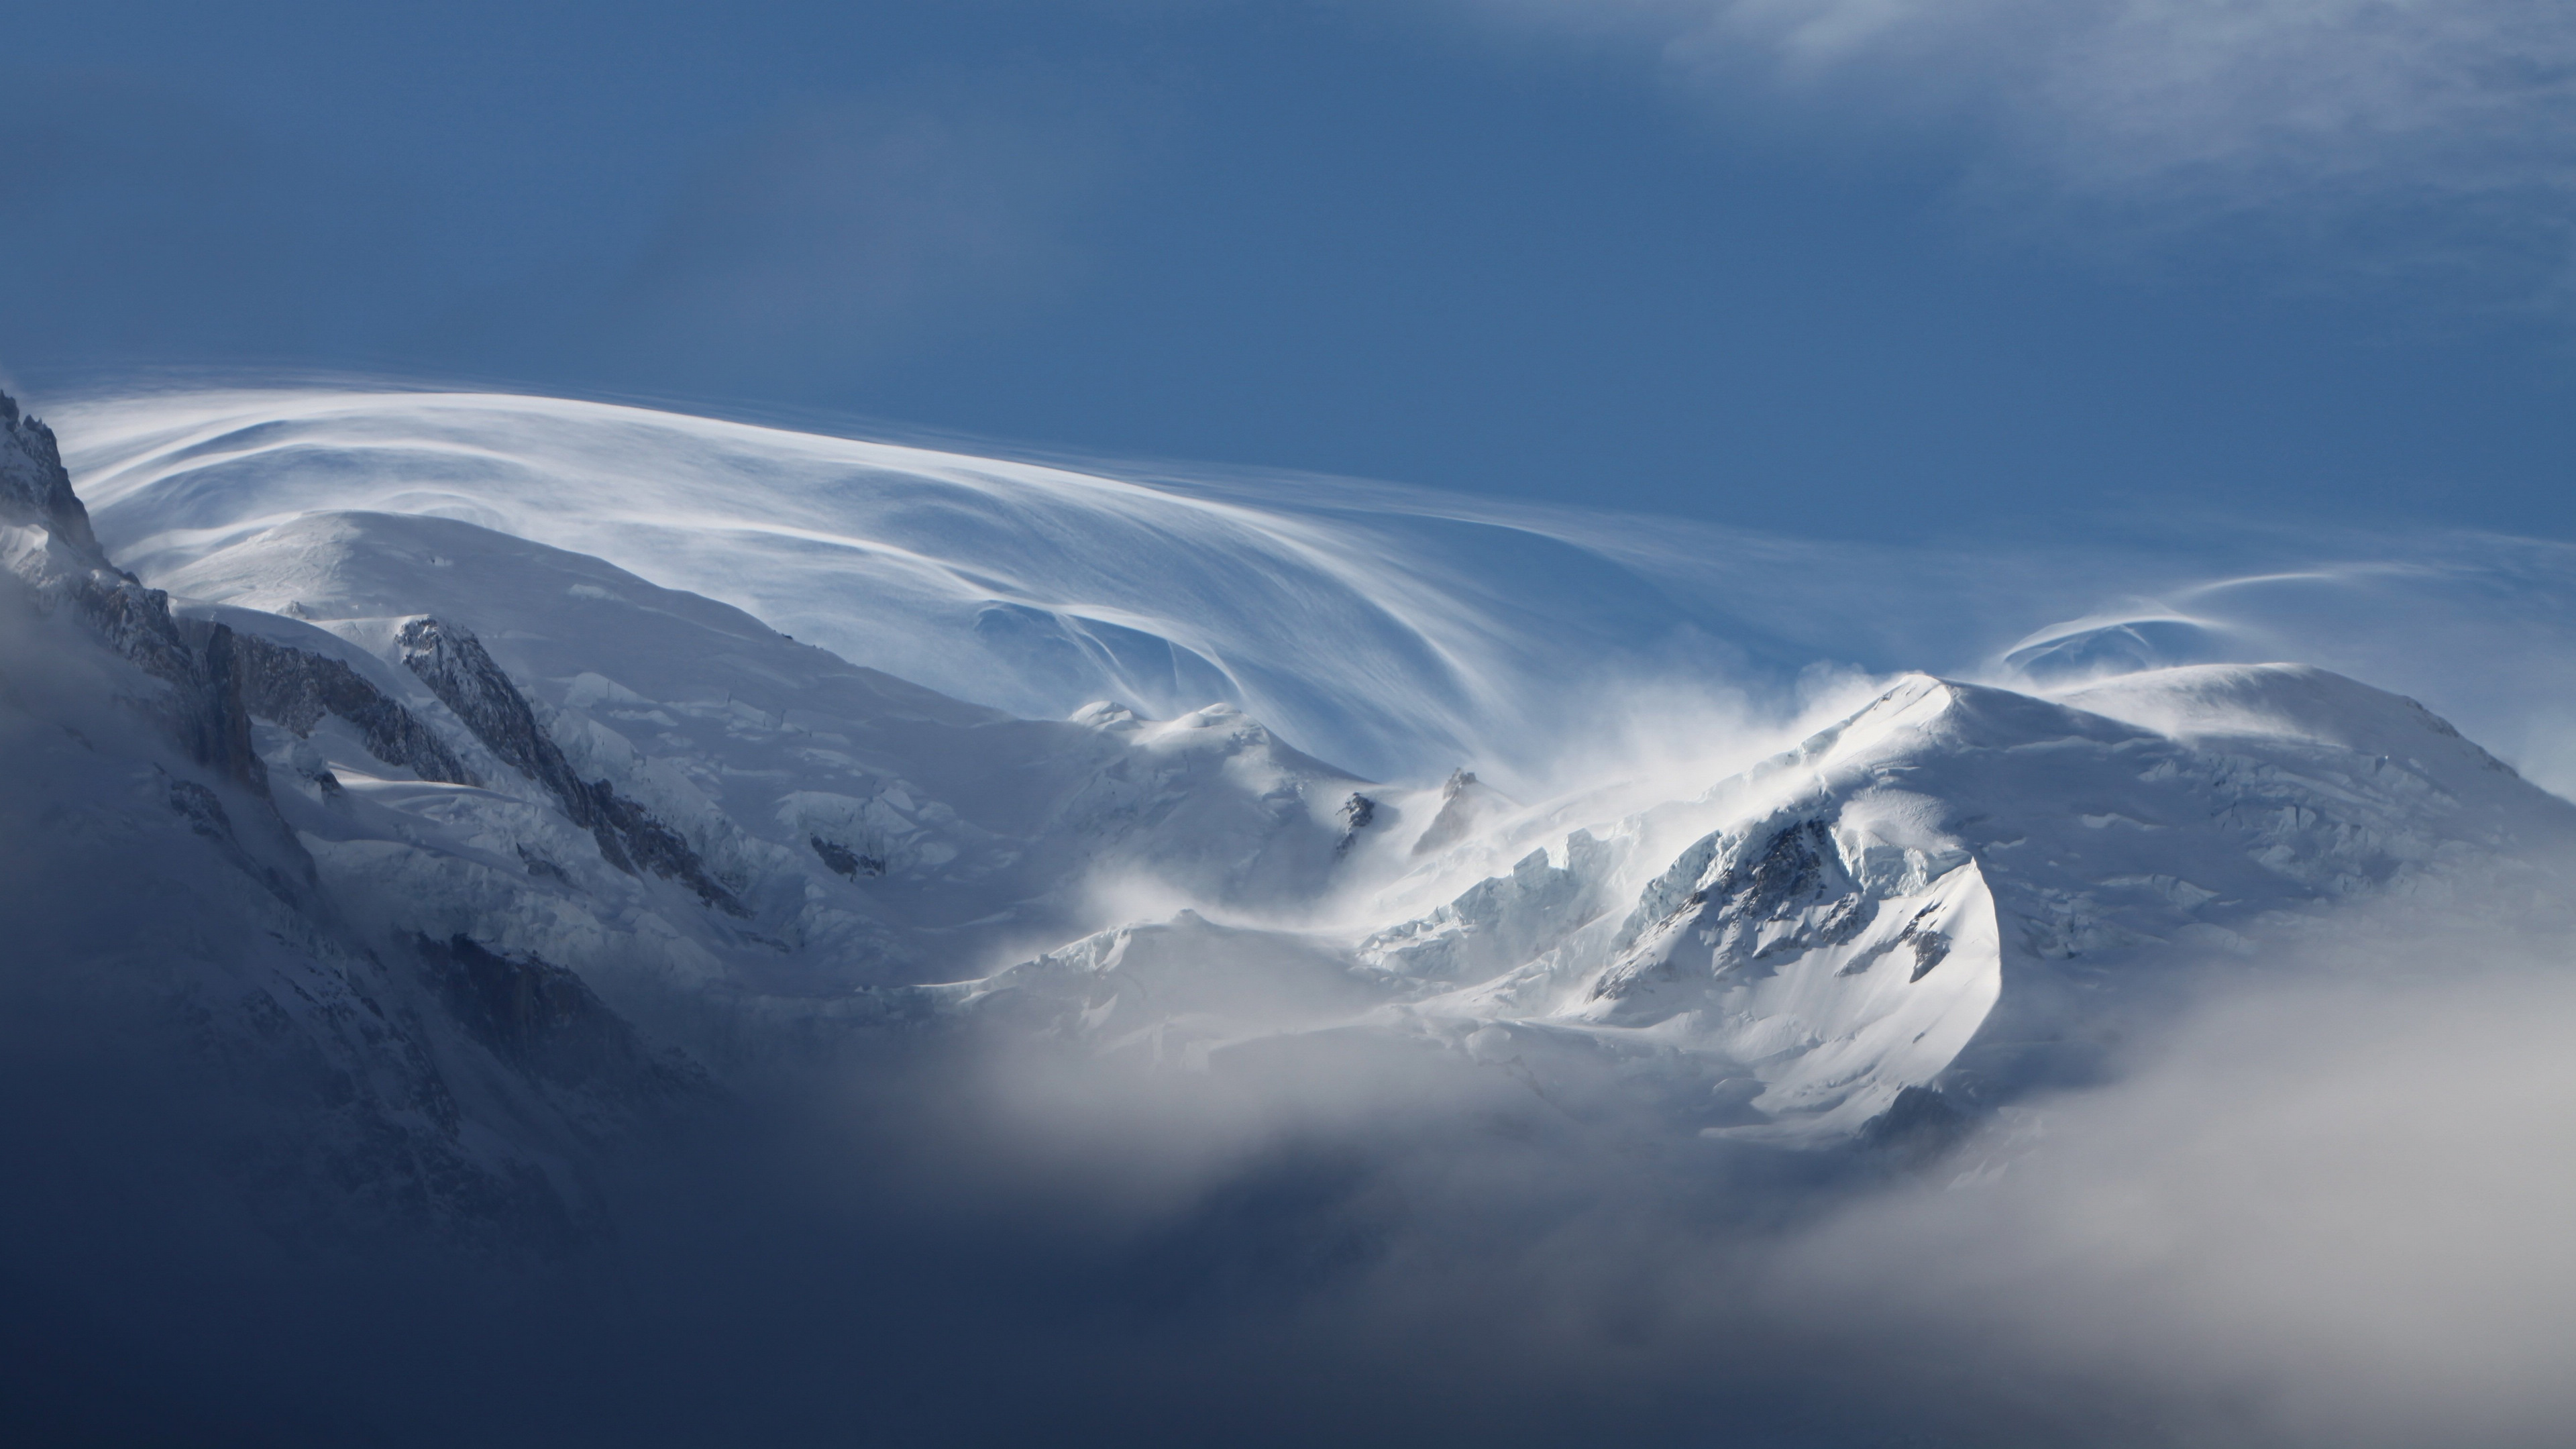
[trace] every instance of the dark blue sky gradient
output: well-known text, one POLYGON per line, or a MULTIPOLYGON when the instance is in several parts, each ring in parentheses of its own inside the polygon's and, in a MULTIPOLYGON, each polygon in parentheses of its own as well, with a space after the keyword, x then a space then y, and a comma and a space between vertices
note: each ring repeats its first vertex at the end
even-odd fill
POLYGON ((707 411, 958 431, 1036 446, 1337 472, 1871 539, 2109 527, 2227 509, 2340 523, 2423 521, 2576 537, 2569 316, 2465 280, 2387 273, 2339 231, 2176 226, 2138 247, 2112 224, 1964 200, 1982 157, 1965 132, 1828 123, 1678 88, 1644 42, 1513 33, 1443 4, 964 3, 942 5, 53 5, 11 16, 15 80, 0 104, 13 175, 0 206, 0 372, 35 398, 160 367, 334 369, 662 400, 707 411))

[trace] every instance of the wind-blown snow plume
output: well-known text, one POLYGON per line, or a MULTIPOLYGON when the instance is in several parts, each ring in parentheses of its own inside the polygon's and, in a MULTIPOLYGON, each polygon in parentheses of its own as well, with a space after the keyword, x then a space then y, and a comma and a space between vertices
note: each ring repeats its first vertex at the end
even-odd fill
POLYGON ((1583 686, 1614 683, 1616 660, 1668 645, 1676 614, 1652 579, 1510 519, 1423 510, 1276 507, 1083 471, 547 399, 318 392, 152 398, 77 410, 81 478, 121 553, 151 570, 200 556, 309 510, 434 513, 619 562, 655 580, 737 603, 776 626, 901 677, 1026 714, 1061 717, 1087 701, 1112 697, 1164 716, 1220 701, 1249 707, 1307 746, 1370 773, 1430 773, 1472 759, 1534 765, 1540 738, 1572 724, 1583 686))
MULTIPOLYGON (((718 599, 859 664, 1019 714, 1060 717, 1104 697, 1165 717, 1224 701, 1261 716, 1299 747, 1371 778, 1434 781, 1463 763, 1531 799, 1663 757, 1694 789, 1783 741, 1802 700, 1842 671, 2018 676, 2001 656, 2096 622, 2179 615, 2199 622, 2201 642, 2164 661, 2300 659, 2419 697, 2548 784, 2576 786, 2576 583, 2566 545, 2480 535, 2379 536, 2220 518, 2127 521, 2130 546, 2068 539, 1895 548, 1472 499, 1346 479, 1101 463, 1036 463, 557 399, 349 388, 105 394, 61 409, 74 474, 117 557, 153 581, 314 511, 355 510, 450 517, 606 560, 657 583, 718 599)), ((295 601, 273 586, 233 601, 282 611, 295 601)))

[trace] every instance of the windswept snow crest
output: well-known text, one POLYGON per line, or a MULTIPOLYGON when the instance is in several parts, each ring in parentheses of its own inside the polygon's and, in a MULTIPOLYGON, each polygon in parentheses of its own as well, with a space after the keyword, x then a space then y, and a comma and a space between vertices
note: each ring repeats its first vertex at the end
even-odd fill
POLYGON ((1534 738, 1523 717, 1569 679, 1611 680, 1619 659, 1668 632, 1676 606, 1653 580, 1594 550, 1507 523, 1418 512, 1274 507, 1075 469, 804 434, 610 405, 503 395, 255 391, 103 400, 80 410, 79 472, 105 538, 127 563, 157 580, 300 516, 356 512, 441 517, 609 561, 663 584, 726 600, 799 637, 939 692, 1027 716, 1055 719, 1102 698, 1166 719, 1218 701, 1263 717, 1323 754, 1375 775, 1526 753, 1534 738), (1540 598, 1514 583, 1533 574, 1556 581, 1540 598))
MULTIPOLYGON (((1264 720, 1309 752, 1370 778, 1433 781, 1461 764, 1515 797, 1549 797, 1634 756, 1709 745, 1771 719, 1809 665, 1933 673, 2046 692, 2140 667, 2298 659, 2424 698, 2553 790, 2576 789, 2575 552, 2560 542, 2420 530, 2398 537, 2242 520, 2171 520, 2089 537, 1884 546, 1771 536, 1707 521, 1653 519, 1319 477, 1091 461, 1031 462, 541 396, 306 385, 101 392, 57 406, 69 462, 110 552, 147 579, 307 513, 363 512, 451 518, 589 557, 737 608, 854 663, 1023 717, 1059 718, 1103 698, 1164 719, 1222 701, 1264 720)), ((1713 775, 1743 767, 1758 751, 1689 762, 1713 775)), ((1710 479, 1768 486, 1711 457, 1710 479)))

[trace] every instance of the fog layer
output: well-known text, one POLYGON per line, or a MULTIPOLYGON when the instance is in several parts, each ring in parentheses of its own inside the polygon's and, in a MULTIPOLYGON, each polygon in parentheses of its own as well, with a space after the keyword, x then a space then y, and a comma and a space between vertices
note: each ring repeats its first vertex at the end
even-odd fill
POLYGON ((211 1210, 243 1176, 219 1147, 227 1114, 269 1110, 258 1091, 200 1099, 178 1131, 163 1113, 187 1083, 155 1042, 66 1037, 63 1014, 12 1013, 11 1191, 12 1413, 61 1441, 324 1443, 1185 1443, 2298 1444, 2544 1444, 2571 1419, 2563 1373, 2576 1269, 2565 1235, 2576 1086, 2562 1049, 2576 994, 2559 939, 2527 929, 2529 892, 2459 908, 2378 912, 2209 966, 2187 1017, 2140 1039, 2115 1085, 2014 1108, 1957 1145, 1796 1154, 1664 1133, 1616 1080, 1537 1091, 1507 1062, 1474 1067, 1322 1039, 1185 1073, 998 1040, 893 1041, 639 1145, 613 1169, 614 1229, 563 1254, 426 1246, 406 1235, 280 1244, 273 1231, 211 1210))

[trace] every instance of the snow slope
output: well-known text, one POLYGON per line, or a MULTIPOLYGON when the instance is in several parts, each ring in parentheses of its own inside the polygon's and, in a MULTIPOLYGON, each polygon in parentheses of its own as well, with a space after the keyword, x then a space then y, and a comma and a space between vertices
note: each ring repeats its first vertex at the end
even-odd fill
POLYGON ((1309 748, 1370 775, 1435 773, 1530 746, 1529 710, 1570 677, 1602 677, 1605 655, 1628 654, 1668 633, 1677 608, 1656 583, 1596 553, 1529 530, 1463 517, 1270 506, 1068 469, 732 424, 623 407, 511 396, 300 392, 134 399, 78 411, 76 471, 113 550, 154 580, 213 549, 312 511, 442 516, 611 561, 661 583, 723 600, 840 655, 945 693, 1029 716, 1056 717, 1106 697, 1164 718, 1220 701, 1268 718, 1309 748))
POLYGON ((657 586, 600 562, 444 518, 319 513, 252 535, 161 576, 239 632, 347 659, 425 718, 443 723, 477 765, 478 786, 417 783, 345 729, 271 730, 267 746, 308 811, 321 867, 368 894, 394 929, 440 937, 461 930, 576 967, 795 996, 940 977, 1107 925, 1113 886, 1246 911, 1301 911, 1356 857, 1349 805, 1364 783, 1293 750, 1249 716, 1217 704, 1162 722, 1104 703, 1069 721, 1032 721, 950 699, 789 639, 733 608, 657 586), (421 617, 474 640, 526 701, 531 743, 513 747, 468 724, 414 664, 421 617), (594 782, 679 838, 668 873, 620 867, 563 804, 594 782), (548 748, 561 764, 529 765, 548 748))
POLYGON ((1891 1113, 1911 1091, 1949 1111, 2094 1077, 2121 1036, 2175 1002, 2197 971, 2256 969, 2261 953, 2350 900, 2394 895, 2433 899, 2515 872, 2550 890, 2576 841, 2576 807, 2532 786, 2413 702, 2301 665, 2219 666, 2156 670, 2049 699, 1915 675, 1854 716, 1696 798, 1566 830, 1581 805, 1534 810, 1459 851, 1475 860, 1528 851, 1439 907, 1350 942, 1239 933, 1201 953, 1228 959, 1223 989, 1173 1004, 1168 931, 1205 935, 1205 922, 1111 933, 956 992, 961 1008, 1049 1006, 1048 1027, 1199 1062, 1291 1032, 1364 1030, 1394 1041, 1426 1039, 1548 1079, 1618 1061, 1674 1098, 1676 1115, 1706 1130, 1814 1141, 1844 1137, 1891 1113), (1329 976, 1311 952, 1327 948, 1376 998, 1317 1022, 1329 976))
MULTIPOLYGON (((573 973, 458 939, 395 938, 365 927, 309 848, 326 841, 292 824, 247 703, 274 700, 276 655, 218 625, 180 616, 100 554, 44 431, 0 396, 0 847, 0 1008, 6 1070, 18 1101, 44 1104, 12 1137, 31 1173, 74 1167, 98 1193, 217 1220, 224 1205, 264 1229, 318 1243, 377 1233, 427 1233, 489 1252, 558 1251, 598 1230, 606 1211, 584 1167, 605 1143, 704 1106, 710 1086, 693 1064, 646 1043, 573 973)), ((416 721, 376 708, 363 681, 318 669, 331 698, 372 722, 375 745, 453 775, 461 762, 416 721)))

